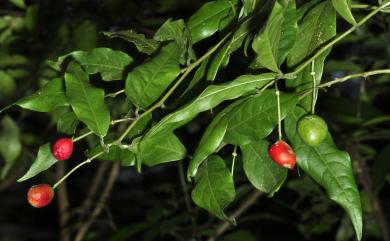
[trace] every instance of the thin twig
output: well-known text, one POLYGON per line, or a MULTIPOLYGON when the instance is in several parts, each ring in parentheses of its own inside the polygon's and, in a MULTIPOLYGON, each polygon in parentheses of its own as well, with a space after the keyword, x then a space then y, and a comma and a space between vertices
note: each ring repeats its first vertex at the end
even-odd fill
MULTIPOLYGON (((248 198, 241 203, 241 204, 233 213, 229 218, 230 220, 235 219, 236 219, 240 216, 254 204, 255 204, 258 199, 264 194, 256 190, 252 192, 248 198)), ((231 222, 227 221, 223 221, 217 228, 214 236, 209 238, 208 241, 214 241, 221 235, 231 227, 231 222)))
POLYGON ((340 78, 336 78, 333 80, 322 84, 317 86, 317 88, 324 88, 332 86, 332 85, 348 81, 348 80, 362 77, 365 78, 366 78, 373 75, 386 74, 390 74, 390 69, 380 69, 376 70, 364 72, 348 75, 340 78))
MULTIPOLYGON (((61 185, 57 190, 57 197, 59 213, 60 238, 61 241, 70 241, 70 236, 68 224, 69 224, 69 202, 66 183, 63 184, 65 185, 61 185)), ((65 174, 66 164, 67 163, 60 161, 56 167, 56 173, 57 179, 61 177, 65 174)))
POLYGON ((112 166, 110 174, 105 187, 94 210, 93 210, 91 215, 89 218, 79 230, 74 240, 77 241, 82 241, 87 233, 88 231, 94 223, 104 208, 106 201, 108 198, 113 188, 116 179, 119 172, 119 167, 120 167, 118 162, 117 162, 112 166))

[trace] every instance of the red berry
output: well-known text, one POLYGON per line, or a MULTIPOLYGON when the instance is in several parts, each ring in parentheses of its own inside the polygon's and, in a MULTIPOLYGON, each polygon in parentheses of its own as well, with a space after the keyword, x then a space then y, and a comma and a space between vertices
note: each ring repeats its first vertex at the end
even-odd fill
POLYGON ((279 140, 272 145, 269 150, 269 154, 272 160, 278 164, 279 166, 291 169, 294 169, 296 162, 296 157, 294 152, 292 148, 285 141, 281 140, 279 140))
POLYGON ((37 208, 41 208, 47 206, 52 200, 54 196, 54 192, 51 186, 47 184, 41 184, 37 185, 31 186, 27 193, 27 199, 30 204, 34 207, 37 208))
POLYGON ((69 159, 72 154, 73 150, 73 143, 72 139, 68 138, 59 138, 54 144, 52 149, 52 153, 55 159, 60 160, 65 160, 69 159))

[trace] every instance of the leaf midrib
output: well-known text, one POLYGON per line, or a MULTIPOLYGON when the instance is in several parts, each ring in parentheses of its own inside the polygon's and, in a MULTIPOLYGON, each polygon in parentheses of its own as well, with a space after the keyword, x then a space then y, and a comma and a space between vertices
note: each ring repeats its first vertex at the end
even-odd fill
POLYGON ((200 25, 204 22, 205 22, 210 19, 218 15, 224 11, 226 11, 226 10, 231 8, 232 6, 230 5, 225 6, 224 8, 220 9, 221 10, 217 12, 213 15, 210 15, 204 19, 199 21, 200 22, 194 22, 196 23, 192 25, 192 28, 190 28, 190 31, 194 29, 200 25))
MULTIPOLYGON (((92 106, 88 97, 86 90, 86 87, 83 82, 82 84, 78 78, 75 78, 79 84, 80 84, 84 95, 88 105, 88 107, 92 113, 94 121, 95 121, 95 124, 98 130, 100 136, 102 136, 102 132, 100 128, 99 123, 97 119, 96 113, 93 111, 92 106)), ((90 88, 93 90, 95 89, 90 88)))
MULTIPOLYGON (((157 70, 158 71, 151 71, 153 72, 152 76, 150 80, 146 82, 146 85, 142 90, 140 94, 140 98, 137 103, 139 106, 141 102, 145 102, 143 101, 143 97, 145 93, 145 92, 148 88, 153 81, 154 83, 154 81, 156 77, 161 71, 164 67, 168 65, 168 62, 170 62, 174 53, 174 51, 171 51, 169 57, 162 61, 157 61, 157 63, 161 63, 161 65, 158 65, 157 70)), ((147 104, 143 103, 141 104, 145 104, 145 105, 147 104)), ((154 60, 155 62, 155 59, 154 60)))
MULTIPOLYGON (((203 96, 198 97, 195 101, 191 103, 191 104, 180 111, 176 112, 169 116, 168 117, 167 121, 157 123, 150 133, 150 135, 152 135, 157 132, 158 132, 160 127, 166 123, 170 123, 169 119, 170 118, 174 117, 179 114, 183 112, 187 112, 193 108, 193 106, 196 106, 201 100, 210 96, 229 89, 238 87, 242 85, 248 85, 257 82, 270 80, 275 78, 270 78, 272 77, 269 78, 258 79, 251 81, 249 81, 235 85, 229 86, 223 86, 226 87, 222 89, 218 89, 218 90, 203 96)), ((181 119, 179 120, 171 123, 176 123, 185 119, 181 119)), ((197 113, 198 113, 202 111, 197 111, 197 113)), ((220 102, 226 100, 228 99, 225 99, 220 102)), ((238 95, 240 96, 244 95, 242 94, 243 95, 238 95)), ((186 119, 187 117, 184 118, 186 119)))

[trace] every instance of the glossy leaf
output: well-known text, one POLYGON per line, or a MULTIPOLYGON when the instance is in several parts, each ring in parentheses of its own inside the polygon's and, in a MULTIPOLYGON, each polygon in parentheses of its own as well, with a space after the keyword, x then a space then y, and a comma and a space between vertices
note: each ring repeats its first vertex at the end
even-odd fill
POLYGON ((4 159, 5 163, 1 171, 1 179, 5 178, 8 173, 21 153, 22 147, 20 140, 20 133, 19 128, 13 120, 9 116, 5 116, 1 122, 0 141, 0 154, 4 159))
POLYGON ((133 138, 138 136, 142 134, 143 132, 148 126, 152 120, 152 114, 148 114, 138 121, 135 125, 130 131, 127 136, 128 136, 129 139, 133 139, 133 138))
POLYGON ((193 44, 212 35, 218 31, 222 27, 221 23, 224 19, 225 23, 225 27, 233 18, 227 18, 231 12, 237 11, 234 8, 238 1, 226 0, 209 1, 201 7, 194 15, 192 15, 188 21, 188 25, 191 35, 193 44))
POLYGON ((175 79, 179 75, 181 70, 179 64, 180 52, 176 43, 172 42, 162 48, 161 52, 155 57, 149 61, 137 67, 131 72, 128 74, 126 82, 126 93, 132 102, 138 106, 145 109, 158 99, 160 96, 175 79))
POLYGON ((57 71, 61 71, 63 64, 67 58, 71 57, 79 63, 85 69, 88 74, 93 74, 100 73, 104 81, 110 81, 122 79, 122 76, 126 66, 127 66, 134 61, 130 56, 123 52, 110 49, 111 48, 95 48, 89 51, 76 51, 65 55, 58 58, 57 61, 48 61, 48 64, 57 71))
POLYGON ((81 65, 83 66, 88 74, 100 73, 103 80, 108 81, 117 80, 122 79, 123 72, 128 65, 134 60, 130 56, 123 52, 110 49, 111 48, 95 48, 88 52, 81 51, 77 51, 72 53, 73 58, 81 65))
POLYGON ((362 214, 360 197, 358 189, 355 182, 352 170, 351 160, 348 153, 338 149, 334 143, 330 135, 317 147, 311 147, 305 144, 297 132, 297 124, 299 120, 306 113, 301 107, 296 107, 294 111, 285 119, 285 130, 297 156, 297 164, 318 183, 325 188, 330 198, 343 207, 349 216, 354 226, 358 241, 362 236, 362 214))
POLYGON ((68 105, 65 94, 63 88, 63 80, 60 78, 56 78, 46 84, 41 90, 39 90, 34 94, 30 96, 24 98, 17 102, 16 101, 16 105, 26 109, 42 112, 48 112, 53 111, 56 107, 60 106, 64 106, 68 105))
POLYGON ((142 140, 139 144, 139 153, 137 153, 142 163, 148 166, 153 166, 158 164, 180 160, 184 158, 186 154, 186 149, 177 137, 172 133, 153 136, 153 138, 149 138, 145 140, 142 140))
POLYGON ((101 137, 106 136, 110 123, 110 113, 104 101, 105 94, 104 90, 93 87, 88 81, 88 74, 84 72, 78 64, 72 62, 68 67, 67 71, 65 74, 66 94, 74 112, 78 119, 87 125, 89 129, 93 131, 97 135, 101 137))
MULTIPOLYGON (((121 149, 119 146, 115 145, 116 146, 111 146, 108 151, 97 157, 97 159, 105 161, 119 162, 124 166, 134 166, 136 157, 135 154, 131 151, 127 149, 121 149)), ((104 150, 100 144, 87 151, 86 154, 87 157, 91 157, 104 150)))
POLYGON ((241 12, 240 13, 240 17, 244 17, 248 15, 253 12, 256 8, 256 6, 262 1, 256 0, 241 0, 242 4, 241 12))
POLYGON ((223 118, 225 115, 220 115, 214 119, 212 123, 211 123, 202 137, 193 157, 191 160, 190 165, 188 169, 188 176, 194 177, 201 163, 219 147, 222 142, 227 129, 227 120, 223 118))
POLYGON ((78 120, 76 115, 72 112, 67 112, 63 114, 62 114, 60 118, 58 119, 57 124, 57 131, 68 135, 73 135, 75 132, 76 128, 79 123, 79 120, 78 120))
POLYGON ((259 62, 263 66, 275 72, 280 72, 279 67, 285 60, 290 50, 293 46, 296 38, 297 28, 296 9, 295 0, 290 0, 282 3, 275 2, 275 4, 270 16, 264 29, 254 39, 252 45, 253 49, 256 53, 256 57, 255 61, 259 62))
POLYGON ((138 51, 139 51, 146 54, 151 55, 157 51, 160 45, 158 42, 153 39, 149 38, 146 38, 144 34, 141 34, 136 32, 132 30, 124 30, 126 31, 110 32, 104 32, 102 33, 110 38, 120 38, 134 44, 138 51))
POLYGON ((219 156, 214 155, 208 158, 208 160, 203 163, 197 176, 196 185, 191 194, 192 198, 196 205, 205 209, 216 216, 221 219, 226 219, 228 218, 224 212, 224 210, 234 199, 235 195, 235 191, 233 177, 230 172, 225 163, 219 156))
MULTIPOLYGON (((307 12, 299 26, 297 37, 298 41, 296 41, 288 57, 288 66, 293 67, 302 63, 307 57, 311 55, 319 48, 330 39, 334 37, 336 33, 336 16, 335 11, 330 1, 322 2, 316 5, 307 12), (302 46, 306 46, 303 49, 302 46)), ((296 91, 298 92, 312 87, 311 65, 310 65, 299 73, 295 79, 286 81, 287 87, 296 87, 296 91)), ((323 72, 324 60, 330 52, 330 49, 316 58, 314 66, 315 76, 317 84, 319 84, 323 72)), ((303 99, 302 104, 306 109, 310 109, 311 101, 312 96, 308 96, 303 99)))
POLYGON ((192 79, 183 93, 182 96, 184 96, 190 91, 201 81, 205 78, 208 66, 209 61, 209 57, 202 62, 202 63, 197 69, 192 79))
POLYGON ((154 36, 154 39, 160 41, 160 42, 172 40, 176 42, 177 45, 180 50, 181 55, 180 56, 180 63, 184 65, 188 63, 192 60, 196 59, 195 53, 192 48, 191 41, 191 36, 189 31, 184 21, 181 19, 173 21, 169 18, 157 31, 154 36))
POLYGON ((231 39, 222 47, 212 59, 209 68, 207 75, 207 80, 214 80, 219 70, 226 67, 229 63, 230 55, 241 47, 245 39, 256 26, 249 18, 247 21, 243 22, 237 30, 233 35, 231 39))
MULTIPOLYGON (((256 96, 249 98, 229 113, 228 129, 225 136, 225 142, 236 145, 242 145, 251 140, 261 139, 267 137, 277 125, 278 121, 277 110, 277 104, 276 95, 274 90, 267 90, 256 96)), ((281 93, 280 95, 281 117, 283 120, 289 112, 294 108, 298 100, 298 95, 281 93)))
POLYGON ((189 122, 201 112, 212 109, 223 101, 230 100, 255 92, 256 88, 260 88, 268 83, 276 77, 276 74, 270 73, 255 75, 243 75, 232 81, 219 85, 213 85, 209 86, 196 98, 190 103, 176 111, 168 115, 150 129, 145 138, 158 134, 158 133, 171 132, 177 128, 189 122))
POLYGON ((215 117, 214 117, 212 121, 209 125, 204 133, 196 150, 190 162, 187 173, 188 178, 195 176, 198 168, 205 159, 210 155, 215 152, 222 142, 226 132, 227 128, 227 118, 225 118, 228 113, 238 105, 246 99, 242 99, 236 101, 232 104, 227 107, 223 110, 215 117))
POLYGON ((353 16, 351 10, 351 0, 332 0, 332 3, 337 12, 347 21, 353 25, 357 25, 356 21, 353 16))
POLYGON ((42 172, 46 170, 56 163, 57 162, 58 162, 53 156, 51 152, 51 150, 50 143, 46 143, 45 145, 41 146, 38 152, 37 158, 36 159, 31 166, 24 176, 22 176, 19 180, 18 178, 18 182, 21 182, 31 178, 42 172))
POLYGON ((287 176, 287 169, 279 166, 269 157, 268 150, 270 145, 271 144, 264 140, 259 140, 255 141, 252 141, 240 146, 242 152, 243 158, 243 165, 244 171, 247 177, 254 187, 263 192, 268 193, 272 196, 281 186, 284 182, 287 176))

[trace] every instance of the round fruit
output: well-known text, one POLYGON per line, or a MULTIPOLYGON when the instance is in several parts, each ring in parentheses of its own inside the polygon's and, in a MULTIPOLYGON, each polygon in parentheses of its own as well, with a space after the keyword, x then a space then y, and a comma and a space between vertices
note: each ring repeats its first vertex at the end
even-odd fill
POLYGON ((269 150, 269 154, 272 160, 278 164, 279 166, 291 169, 294 169, 296 162, 296 157, 294 152, 292 148, 285 141, 281 140, 279 140, 272 145, 269 150))
POLYGON ((47 184, 41 184, 37 185, 31 186, 27 193, 27 199, 30 204, 34 207, 37 208, 41 208, 47 206, 52 200, 54 196, 54 192, 51 186, 47 184))
POLYGON ((328 131, 328 127, 325 121, 320 117, 316 115, 309 115, 305 116, 299 121, 298 126, 298 132, 300 136, 307 145, 312 146, 317 146, 324 140, 327 135, 328 131))
POLYGON ((73 143, 72 139, 68 138, 59 138, 54 144, 52 148, 52 153, 55 159, 60 160, 65 160, 69 159, 72 154, 73 150, 73 143))

